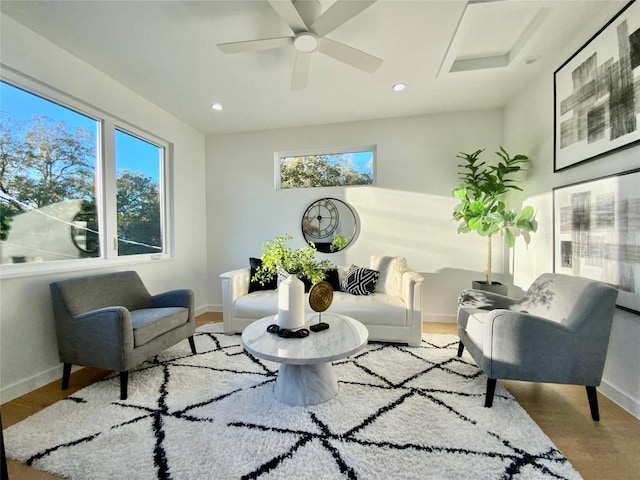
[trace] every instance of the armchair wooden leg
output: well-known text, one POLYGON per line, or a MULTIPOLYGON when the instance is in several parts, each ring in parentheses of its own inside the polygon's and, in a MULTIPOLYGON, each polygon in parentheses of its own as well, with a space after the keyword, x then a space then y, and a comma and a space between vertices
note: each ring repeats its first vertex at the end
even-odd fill
POLYGON ((458 357, 461 357, 463 353, 464 349, 464 343, 463 345, 462 341, 459 341, 458 349, 457 354, 458 357))
POLYGON ((120 399, 122 400, 126 400, 128 395, 128 371, 122 371, 119 376, 120 378, 120 399))
POLYGON ((590 408, 592 419, 595 421, 599 421, 599 411, 598 407, 596 387, 594 386, 586 386, 586 389, 590 408))
POLYGON ((491 408, 492 406, 493 399, 497 381, 497 379, 488 378, 487 383, 485 403, 485 407, 487 408, 491 408))
POLYGON ((193 336, 189 336, 188 339, 190 346, 191 350, 194 355, 197 354, 194 338, 193 336))
POLYGON ((62 390, 67 390, 69 386, 70 377, 72 364, 68 363, 64 363, 63 368, 62 386, 62 390))

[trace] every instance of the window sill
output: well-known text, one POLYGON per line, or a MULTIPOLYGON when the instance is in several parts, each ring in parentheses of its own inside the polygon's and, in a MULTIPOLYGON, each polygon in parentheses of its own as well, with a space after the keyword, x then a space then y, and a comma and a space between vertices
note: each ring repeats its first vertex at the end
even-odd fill
POLYGON ((114 259, 86 259, 39 262, 12 264, 4 264, 0 265, 0 280, 33 276, 46 275, 57 273, 113 268, 130 265, 142 264, 152 262, 158 262, 173 261, 172 257, 168 255, 148 254, 136 255, 114 259))

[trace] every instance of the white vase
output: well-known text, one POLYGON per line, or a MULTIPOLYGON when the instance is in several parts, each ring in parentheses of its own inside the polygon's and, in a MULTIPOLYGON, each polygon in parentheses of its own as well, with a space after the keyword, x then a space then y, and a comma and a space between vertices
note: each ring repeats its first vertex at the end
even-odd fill
POLYGON ((289 275, 279 284, 278 291, 278 311, 277 322, 281 329, 298 329, 304 327, 305 323, 304 310, 304 283, 294 275, 289 275))

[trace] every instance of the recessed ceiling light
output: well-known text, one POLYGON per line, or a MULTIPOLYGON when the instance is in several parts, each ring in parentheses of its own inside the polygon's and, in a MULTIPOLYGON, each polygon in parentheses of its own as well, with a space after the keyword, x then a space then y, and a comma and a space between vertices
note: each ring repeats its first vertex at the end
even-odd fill
POLYGON ((217 102, 211 105, 211 109, 218 111, 221 111, 223 108, 221 104, 217 102))
POLYGON ((406 84, 402 83, 398 83, 394 84, 393 87, 392 87, 394 91, 401 91, 405 89, 406 88, 406 84))

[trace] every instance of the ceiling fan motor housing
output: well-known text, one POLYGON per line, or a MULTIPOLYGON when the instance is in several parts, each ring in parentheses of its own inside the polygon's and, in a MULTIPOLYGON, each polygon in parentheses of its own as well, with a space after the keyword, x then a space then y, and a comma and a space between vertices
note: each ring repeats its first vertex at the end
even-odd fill
POLYGON ((310 32, 302 32, 295 35, 294 45, 297 51, 308 53, 313 52, 318 49, 318 37, 314 34, 310 32))

